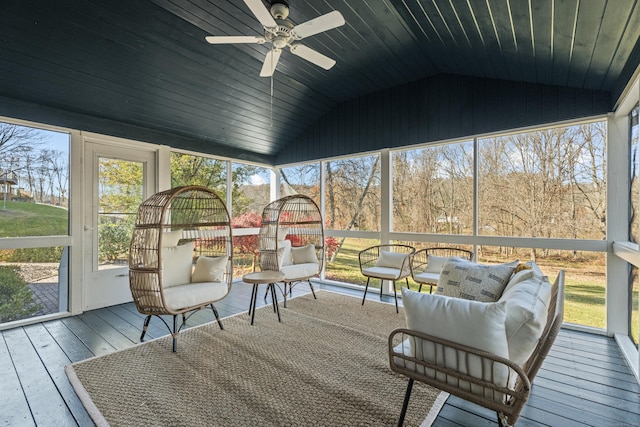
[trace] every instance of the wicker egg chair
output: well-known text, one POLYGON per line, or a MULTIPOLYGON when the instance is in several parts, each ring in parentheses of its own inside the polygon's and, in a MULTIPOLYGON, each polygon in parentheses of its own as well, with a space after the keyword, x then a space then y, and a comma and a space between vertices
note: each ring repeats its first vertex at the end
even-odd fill
POLYGON ((315 299, 316 295, 310 279, 319 275, 323 267, 325 253, 324 238, 324 227, 320 210, 315 202, 307 196, 296 194, 279 199, 268 204, 263 210, 259 238, 260 266, 261 270, 281 271, 285 276, 283 293, 284 297, 284 306, 286 307, 287 292, 291 296, 293 285, 302 282, 307 282, 315 299))
POLYGON ((232 237, 229 213, 224 202, 210 189, 199 186, 184 186, 156 193, 141 204, 138 210, 130 246, 129 263, 130 287, 134 302, 139 312, 146 315, 141 336, 143 340, 152 316, 158 316, 173 335, 173 350, 175 353, 178 332, 183 328, 188 318, 186 314, 210 306, 221 329, 223 325, 213 303, 225 297, 230 292, 232 281, 232 237), (171 328, 161 315, 174 316, 171 328), (178 326, 177 315, 183 316, 178 326))

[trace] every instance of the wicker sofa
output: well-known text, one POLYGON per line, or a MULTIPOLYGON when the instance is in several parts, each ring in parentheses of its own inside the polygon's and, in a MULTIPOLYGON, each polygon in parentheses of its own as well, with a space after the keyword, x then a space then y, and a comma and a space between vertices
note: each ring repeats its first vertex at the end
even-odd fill
POLYGON ((560 270, 553 286, 534 264, 534 268, 513 274, 498 300, 492 303, 474 301, 433 294, 423 294, 403 289, 403 302, 407 319, 407 328, 394 330, 389 337, 389 359, 391 369, 408 377, 409 381, 398 425, 402 425, 408 406, 414 379, 497 412, 499 426, 514 425, 529 397, 532 382, 555 339, 562 324, 564 293, 564 272, 560 270))

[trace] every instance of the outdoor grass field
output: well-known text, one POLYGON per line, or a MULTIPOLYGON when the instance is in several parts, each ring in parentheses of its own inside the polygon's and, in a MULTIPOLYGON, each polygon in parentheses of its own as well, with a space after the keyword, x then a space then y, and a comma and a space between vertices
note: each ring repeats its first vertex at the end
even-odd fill
POLYGON ((65 235, 68 233, 68 219, 69 217, 67 209, 49 205, 24 202, 13 202, 0 200, 0 237, 17 237, 40 236, 65 235))

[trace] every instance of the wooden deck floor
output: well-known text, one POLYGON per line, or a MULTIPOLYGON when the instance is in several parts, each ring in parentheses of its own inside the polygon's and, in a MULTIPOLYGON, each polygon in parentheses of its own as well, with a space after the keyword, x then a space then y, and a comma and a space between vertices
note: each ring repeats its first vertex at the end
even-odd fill
MULTIPOLYGON (((67 364, 129 347, 138 342, 143 318, 131 303, 86 312, 81 315, 3 331, 0 343, 0 426, 87 426, 93 424, 68 381, 63 368, 67 364)), ((518 422, 518 426, 640 426, 640 388, 612 338, 572 331, 562 330, 534 383, 531 397, 518 422)), ((497 426, 494 413, 454 397, 449 397, 434 426, 497 426)), ((221 316, 236 314, 248 308, 251 287, 238 282, 228 297, 216 304, 221 316)), ((189 327, 214 320, 210 310, 202 310, 189 319, 189 327)), ((154 338, 167 334, 165 328, 156 320, 151 322, 147 337, 154 338)), ((338 288, 328 285, 315 285, 318 287, 362 296, 361 291, 338 288)), ((296 294, 306 293, 308 289, 304 284, 293 289, 296 294)))

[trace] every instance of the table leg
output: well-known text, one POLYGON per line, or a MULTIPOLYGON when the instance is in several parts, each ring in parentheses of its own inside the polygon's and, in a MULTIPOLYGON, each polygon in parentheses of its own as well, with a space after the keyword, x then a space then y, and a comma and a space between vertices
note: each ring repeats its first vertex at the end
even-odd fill
POLYGON ((251 315, 252 310, 252 306, 254 298, 254 296, 256 292, 256 286, 254 283, 252 286, 252 292, 250 300, 250 305, 248 313, 248 315, 251 315))
POLYGON ((278 321, 281 322, 281 320, 277 298, 276 292, 275 289, 275 285, 276 284, 272 283, 271 284, 267 285, 271 287, 272 297, 274 306, 274 310, 277 314, 278 318, 278 321))
POLYGON ((254 284, 253 287, 252 298, 250 312, 251 310, 251 325, 255 324, 254 323, 255 314, 256 308, 257 292, 258 288, 258 284, 254 284))

